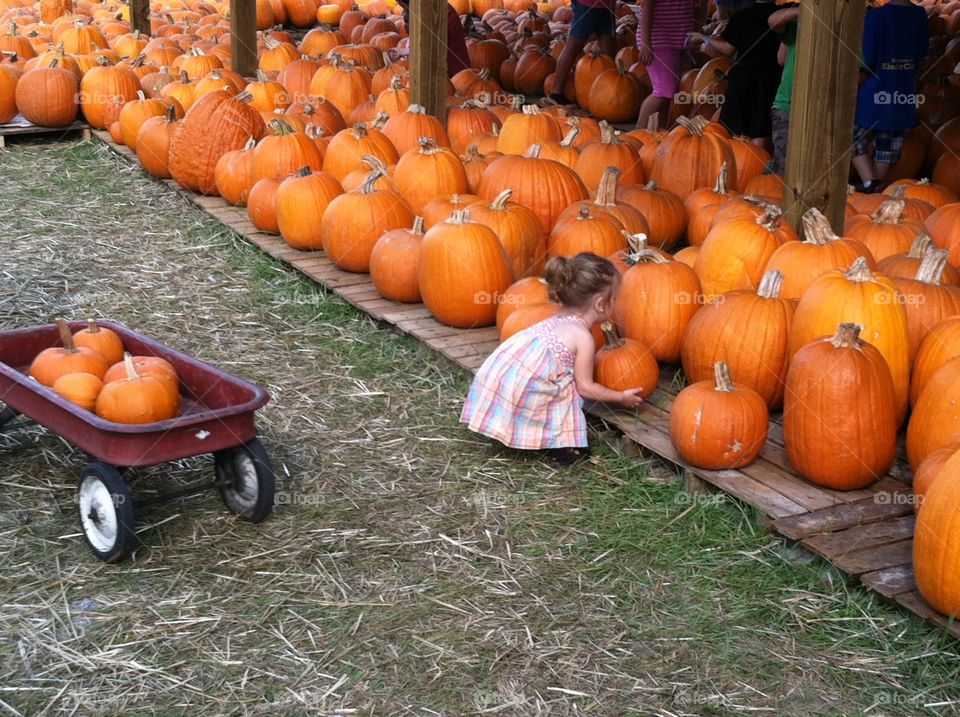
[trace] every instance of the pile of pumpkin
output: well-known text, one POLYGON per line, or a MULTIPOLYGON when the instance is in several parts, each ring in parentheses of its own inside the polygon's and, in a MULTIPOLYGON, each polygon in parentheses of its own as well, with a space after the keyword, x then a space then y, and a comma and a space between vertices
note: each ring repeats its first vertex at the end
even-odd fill
POLYGON ((65 320, 57 319, 61 345, 45 349, 34 358, 29 369, 31 377, 72 403, 106 420, 126 424, 139 424, 165 420, 178 415, 180 401, 179 382, 175 367, 163 358, 152 356, 133 356, 125 351, 122 341, 117 333, 90 320, 87 327, 72 334, 65 320))

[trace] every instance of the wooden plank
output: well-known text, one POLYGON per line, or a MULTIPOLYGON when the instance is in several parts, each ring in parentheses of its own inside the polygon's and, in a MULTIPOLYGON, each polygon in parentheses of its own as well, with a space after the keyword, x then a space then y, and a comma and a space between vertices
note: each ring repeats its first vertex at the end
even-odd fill
POLYGON ((445 123, 447 96, 447 37, 448 5, 446 0, 411 0, 409 29, 410 41, 410 83, 411 102, 424 107, 428 113, 445 123))
POLYGON ((908 538, 912 538, 915 520, 914 514, 910 514, 862 525, 856 525, 845 530, 828 533, 820 533, 803 539, 804 544, 812 547, 820 554, 830 557, 839 556, 868 548, 872 546, 884 545, 908 538))
POLYGON ((474 329, 472 330, 460 330, 457 334, 450 336, 440 336, 424 339, 430 346, 441 350, 452 347, 482 344, 485 349, 475 349, 480 350, 490 349, 486 351, 488 355, 499 345, 496 332, 483 329, 474 329))
POLYGON ((470 355, 481 356, 485 359, 492 351, 496 346, 498 342, 491 342, 475 344, 460 344, 439 348, 427 342, 432 348, 436 348, 449 357, 455 359, 470 355))
POLYGON ((778 532, 792 539, 800 539, 815 535, 843 531, 852 527, 884 521, 913 514, 913 509, 909 502, 895 500, 878 502, 874 497, 853 503, 843 504, 776 521, 774 526, 778 532))
POLYGON ((230 0, 231 52, 231 63, 232 69, 247 78, 252 78, 258 66, 256 28, 256 0, 230 0))
POLYGON ((843 228, 859 68, 859 60, 866 5, 862 0, 818 0, 800 3, 790 121, 790 140, 787 152, 784 206, 787 220, 799 231, 800 217, 809 207, 818 207, 839 234, 843 228))
POLYGON ((384 314, 384 320, 394 323, 398 320, 409 318, 432 318, 432 315, 426 307, 421 304, 411 304, 399 308, 395 311, 389 312, 384 314))
POLYGON ((893 597, 902 593, 916 590, 916 584, 912 564, 906 564, 863 574, 860 579, 864 585, 887 597, 893 597))
POLYGON ((936 612, 925 600, 919 592, 915 590, 898 594, 893 598, 897 603, 939 627, 954 637, 960 638, 960 623, 936 612))

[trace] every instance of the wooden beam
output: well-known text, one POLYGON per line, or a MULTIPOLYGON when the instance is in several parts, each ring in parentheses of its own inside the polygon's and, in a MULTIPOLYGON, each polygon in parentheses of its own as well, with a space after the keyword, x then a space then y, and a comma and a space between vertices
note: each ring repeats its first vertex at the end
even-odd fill
POLYGON ((447 63, 447 32, 448 6, 446 0, 410 0, 410 41, 411 102, 423 106, 428 113, 445 122, 446 115, 447 63))
POLYGON ((804 0, 800 6, 786 168, 784 205, 787 219, 798 231, 802 214, 811 207, 816 207, 824 213, 837 233, 842 235, 858 80, 858 71, 865 12, 864 0, 804 0))
POLYGON ((230 0, 231 44, 231 59, 232 69, 245 77, 250 78, 254 76, 258 65, 256 29, 256 5, 255 0, 230 0))
POLYGON ((143 35, 150 35, 151 28, 150 21, 150 4, 149 0, 129 0, 131 30, 136 31, 143 35))

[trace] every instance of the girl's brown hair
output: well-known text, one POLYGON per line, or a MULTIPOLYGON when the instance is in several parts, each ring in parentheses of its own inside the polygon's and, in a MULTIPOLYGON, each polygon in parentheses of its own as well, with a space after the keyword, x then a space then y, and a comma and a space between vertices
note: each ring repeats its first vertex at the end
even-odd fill
POLYGON ((551 300, 558 301, 566 307, 575 308, 582 307, 592 296, 603 292, 609 299, 620 282, 620 274, 609 260, 592 253, 583 252, 571 258, 563 257, 555 257, 547 263, 545 277, 549 287, 549 296, 551 300))

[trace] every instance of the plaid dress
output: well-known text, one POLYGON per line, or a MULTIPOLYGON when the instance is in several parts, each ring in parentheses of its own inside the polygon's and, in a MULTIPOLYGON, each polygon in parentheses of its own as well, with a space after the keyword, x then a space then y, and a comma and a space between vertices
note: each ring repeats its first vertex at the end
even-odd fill
POLYGON ((586 328, 586 322, 577 315, 559 314, 517 333, 499 346, 486 360, 478 371, 466 399, 460 420, 472 430, 497 440, 509 447, 520 449, 537 449, 587 446, 586 421, 574 380, 574 355, 556 335, 554 329, 560 323, 578 322, 586 328))

